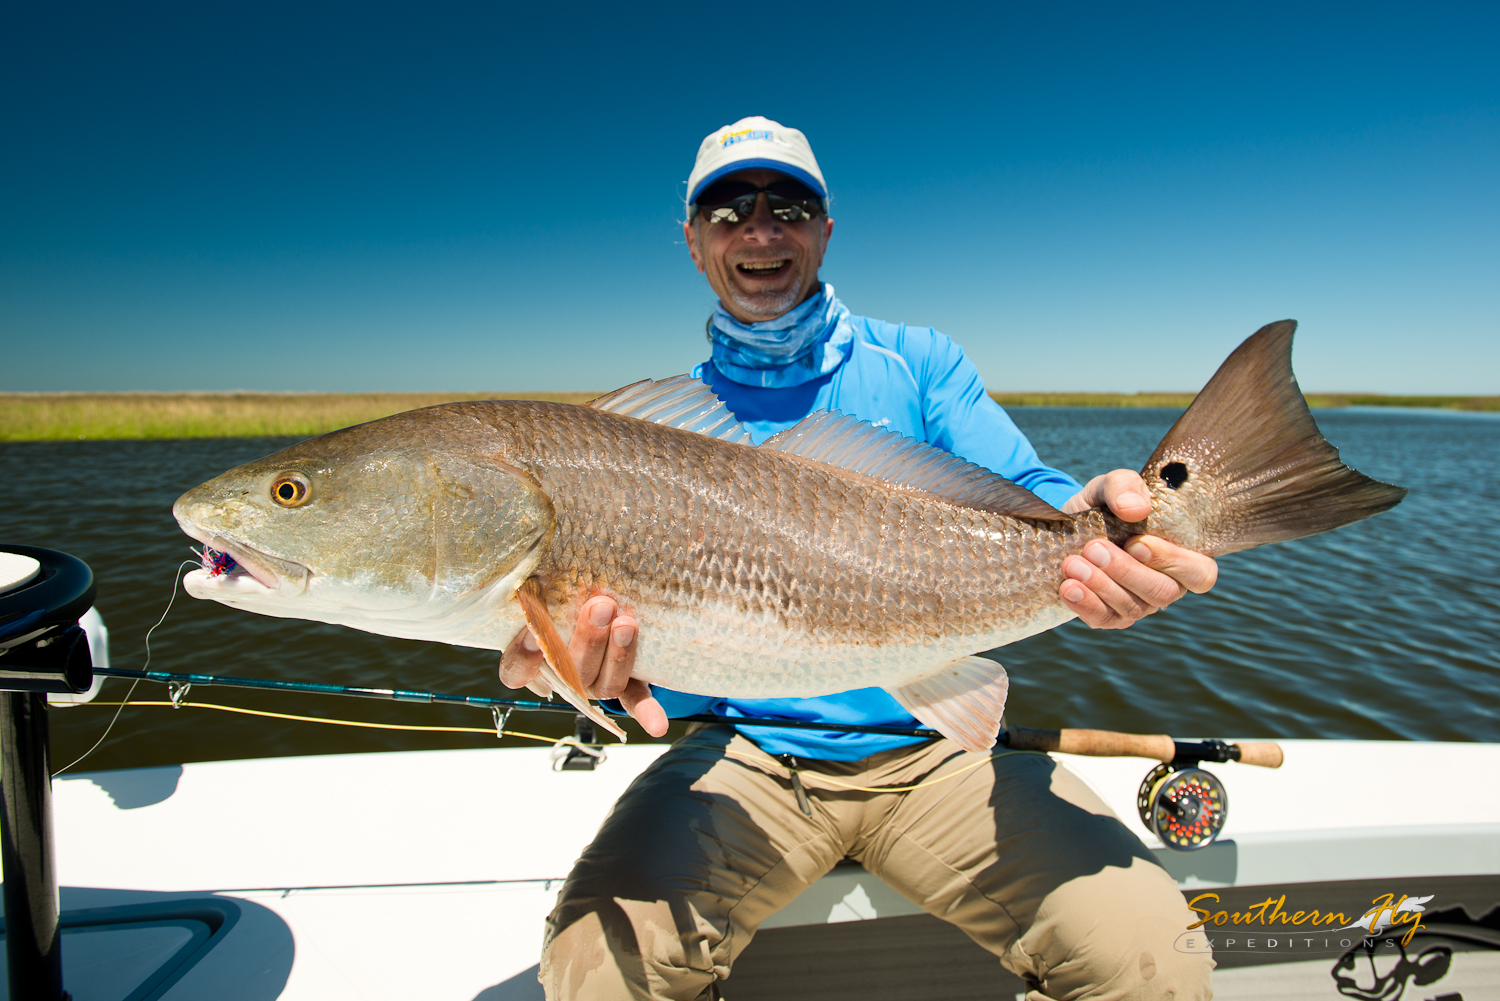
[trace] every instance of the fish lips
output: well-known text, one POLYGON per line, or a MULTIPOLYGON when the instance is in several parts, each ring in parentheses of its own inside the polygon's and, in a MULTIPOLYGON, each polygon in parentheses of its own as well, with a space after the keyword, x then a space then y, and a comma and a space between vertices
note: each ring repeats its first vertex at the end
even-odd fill
MULTIPOLYGON (((268 593, 284 598, 298 597, 308 589, 310 571, 303 565, 267 554, 244 544, 212 533, 191 522, 179 519, 180 526, 185 533, 212 549, 229 554, 250 577, 268 593)), ((242 581, 233 582, 227 577, 213 577, 203 570, 189 573, 188 578, 201 578, 194 581, 199 590, 219 590, 242 589, 247 582, 242 581)))

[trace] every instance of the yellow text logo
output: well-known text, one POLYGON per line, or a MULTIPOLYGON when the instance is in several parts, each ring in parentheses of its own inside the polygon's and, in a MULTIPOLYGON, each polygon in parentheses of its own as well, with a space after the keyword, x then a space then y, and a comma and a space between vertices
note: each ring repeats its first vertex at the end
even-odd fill
POLYGON ((1278 926, 1339 926, 1339 930, 1363 928, 1367 935, 1377 935, 1394 928, 1408 926, 1401 945, 1407 945, 1415 931, 1422 927, 1421 918, 1425 905, 1434 896, 1412 897, 1388 893, 1374 899, 1372 907, 1352 924, 1344 912, 1316 909, 1287 911, 1285 893, 1278 898, 1270 897, 1241 911, 1230 912, 1212 907, 1199 906, 1200 902, 1219 903, 1221 898, 1216 893, 1202 893, 1189 901, 1189 908, 1198 915, 1198 920, 1187 927, 1189 931, 1210 925, 1218 927, 1257 925, 1265 927, 1278 926))

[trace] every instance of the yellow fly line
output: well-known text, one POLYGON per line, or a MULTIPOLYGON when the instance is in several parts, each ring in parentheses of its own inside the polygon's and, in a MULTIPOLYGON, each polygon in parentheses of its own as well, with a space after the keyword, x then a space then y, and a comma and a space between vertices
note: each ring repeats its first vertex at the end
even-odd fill
MULTIPOLYGON (((198 702, 181 702, 178 708, 203 708, 261 717, 364 728, 409 731, 476 733, 494 735, 497 731, 492 727, 469 727, 391 724, 304 716, 198 702)), ((115 706, 144 706, 169 707, 174 705, 169 701, 147 701, 139 700, 126 702, 88 702, 80 705, 115 706)), ((536 740, 551 744, 557 743, 559 738, 516 731, 502 730, 501 735, 536 740)), ((565 743, 575 738, 563 738, 565 743)))
MULTIPOLYGON (((908 785, 872 787, 848 783, 817 772, 791 769, 772 759, 725 749, 726 756, 738 758, 767 768, 786 770, 844 790, 875 793, 890 793, 907 792, 929 787, 961 776, 1006 754, 1027 752, 1003 750, 942 776, 908 785)), ((495 734, 495 728, 393 724, 304 716, 199 702, 185 702, 178 703, 177 708, 201 708, 269 718, 363 728, 411 731, 495 734)), ((551 744, 570 744, 589 749, 572 737, 559 738, 503 729, 501 735, 535 740, 551 744)), ((94 701, 80 705, 172 707, 171 701, 148 701, 104 702, 94 701)))

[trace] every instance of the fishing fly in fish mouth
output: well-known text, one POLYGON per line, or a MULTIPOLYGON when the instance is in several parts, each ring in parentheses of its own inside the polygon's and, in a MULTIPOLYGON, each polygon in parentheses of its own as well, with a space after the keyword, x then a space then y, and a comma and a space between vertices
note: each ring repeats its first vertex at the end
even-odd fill
MULTIPOLYGON (((1140 471, 1120 469, 1082 484, 1045 464, 985 390, 963 351, 943 334, 853 315, 818 276, 833 230, 823 176, 802 133, 757 117, 706 137, 690 179, 686 239, 691 260, 720 298, 707 328, 713 354, 690 375, 629 386, 586 405, 487 400, 425 408, 324 435, 229 471, 181 496, 173 510, 184 532, 244 570, 233 574, 214 556, 184 581, 190 594, 263 614, 336 623, 376 633, 503 651, 501 680, 561 696, 623 740, 624 732, 593 700, 614 698, 653 735, 665 732, 669 715, 769 716, 937 729, 945 741, 807 730, 775 735, 745 727, 713 768, 733 768, 728 755, 781 755, 794 766, 929 755, 991 749, 1006 705, 1007 675, 994 659, 976 656, 1077 618, 1096 628, 1121 628, 1217 581, 1217 555, 1336 528, 1395 506, 1406 491, 1350 470, 1316 428, 1289 366, 1294 322, 1269 323, 1236 349, 1140 471)), ((695 996, 688 988, 638 990, 623 958, 591 996, 570 972, 586 899, 616 899, 620 891, 569 882, 554 914, 541 973, 550 997, 695 996)), ((934 888, 909 884, 909 897, 926 900, 1011 965, 1108 977, 1099 960, 1012 952, 934 888)), ((1063 816, 1107 814, 1103 805, 1019 764, 996 763, 994 782, 1017 782, 1045 805, 1035 836, 1055 834, 1063 816)), ((983 899, 1008 901, 1025 949, 1084 948, 1093 933, 1031 928, 1013 885, 977 887, 983 899)), ((1168 956, 1152 988, 1193 997, 1208 975, 1153 938, 1130 955, 1168 956)), ((719 929, 709 962, 678 971, 689 986, 729 968, 729 911, 693 898, 702 922, 719 929)), ((692 847, 613 818, 594 842, 602 857, 660 840, 695 866, 692 847)), ((809 800, 747 804, 732 781, 722 788, 766 829, 818 821, 809 800)), ((1166 915, 1183 910, 1170 879, 1153 870, 1110 885, 1166 915)), ((955 782, 933 818, 990 815, 989 790, 955 782)), ((1077 836, 1082 852, 1109 856, 1120 830, 1077 836)), ((675 918, 665 912, 636 940, 670 944, 675 918)), ((677 893, 665 863, 663 883, 646 891, 669 908, 677 893)), ((734 868, 716 842, 699 862, 734 868)), ((653 811, 689 792, 658 787, 653 811)), ((645 968, 671 967, 664 953, 645 968)))

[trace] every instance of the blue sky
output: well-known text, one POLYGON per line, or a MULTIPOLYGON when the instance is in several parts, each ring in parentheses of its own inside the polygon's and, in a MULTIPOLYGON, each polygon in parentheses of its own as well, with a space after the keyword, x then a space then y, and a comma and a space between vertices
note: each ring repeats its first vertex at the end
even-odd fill
POLYGON ((822 274, 855 312, 940 328, 966 347, 992 390, 1195 390, 1234 344, 1265 322, 1291 316, 1302 321, 1295 363, 1306 390, 1500 394, 1500 17, 1492 5, 923 4, 679 5, 61 4, 12 7, 0 57, 0 390, 595 390, 684 371, 706 354, 702 328, 714 297, 689 263, 676 222, 692 157, 703 134, 748 114, 766 114, 808 134, 833 191, 836 230, 822 274))

